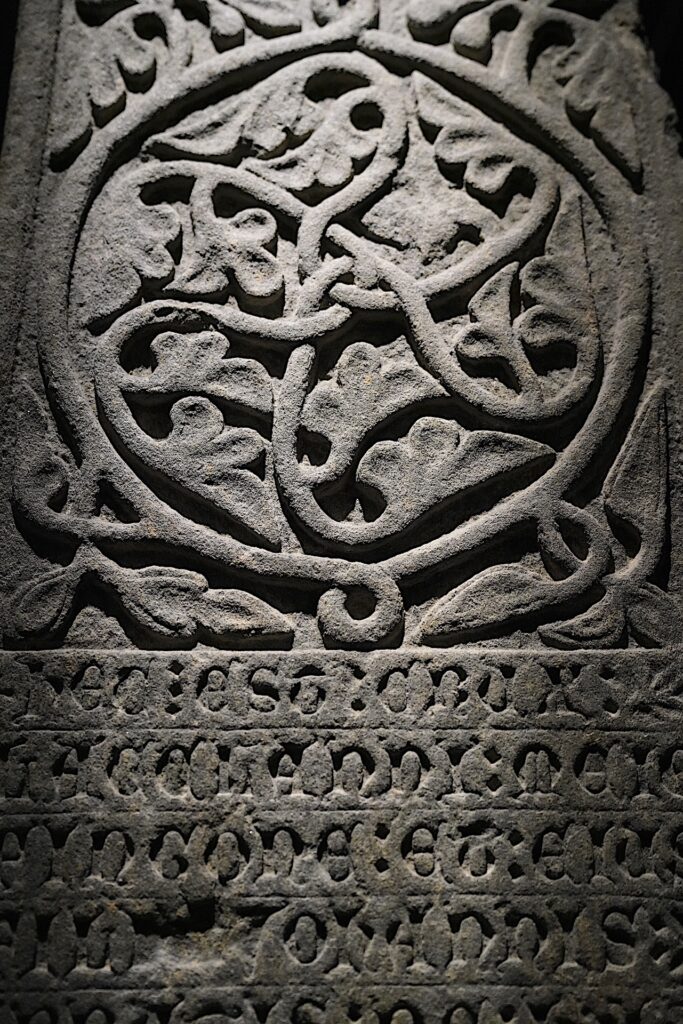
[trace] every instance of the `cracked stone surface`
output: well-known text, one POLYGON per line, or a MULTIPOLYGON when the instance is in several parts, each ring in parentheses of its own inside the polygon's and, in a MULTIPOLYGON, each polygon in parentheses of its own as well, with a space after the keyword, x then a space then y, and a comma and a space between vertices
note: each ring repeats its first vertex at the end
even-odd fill
POLYGON ((634 0, 23 0, 0 186, 3 274, 0 316, 2 371, 0 738, 0 969, 3 1024, 670 1024, 683 1021, 683 578, 681 473, 683 176, 672 114, 640 35, 634 0))

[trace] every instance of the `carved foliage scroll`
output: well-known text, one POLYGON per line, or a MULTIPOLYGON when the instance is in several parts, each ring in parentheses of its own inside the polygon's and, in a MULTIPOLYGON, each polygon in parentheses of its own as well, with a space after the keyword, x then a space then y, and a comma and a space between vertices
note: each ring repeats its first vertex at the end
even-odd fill
POLYGON ((61 559, 20 585, 8 637, 17 644, 67 638, 95 593, 98 604, 136 645, 396 646, 402 642, 431 646, 484 641, 565 648, 666 644, 678 631, 679 609, 666 591, 667 509, 666 395, 642 370, 647 328, 647 284, 632 200, 641 187, 628 87, 609 81, 607 4, 436 0, 406 7, 399 32, 389 35, 370 0, 347 3, 229 0, 99 2, 66 4, 65 18, 94 54, 80 93, 55 110, 53 165, 55 219, 42 241, 48 254, 66 237, 71 249, 45 298, 39 370, 20 409, 19 430, 32 429, 32 460, 16 465, 15 512, 28 539, 35 530, 56 539, 61 559))

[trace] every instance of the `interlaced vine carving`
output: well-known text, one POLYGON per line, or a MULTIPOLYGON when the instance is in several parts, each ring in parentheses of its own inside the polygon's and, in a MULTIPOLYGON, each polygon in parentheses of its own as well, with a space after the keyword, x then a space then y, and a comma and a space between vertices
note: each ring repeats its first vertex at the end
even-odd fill
POLYGON ((42 300, 40 368, 20 410, 19 430, 32 432, 32 459, 17 466, 13 502, 27 538, 37 531, 56 540, 60 561, 20 587, 9 634, 17 644, 63 637, 94 593, 138 645, 386 646, 490 641, 568 648, 667 643, 678 613, 666 592, 666 397, 643 377, 649 293, 634 207, 641 176, 627 84, 613 82, 601 52, 613 44, 601 17, 611 4, 517 0, 431 0, 405 7, 402 32, 387 33, 372 1, 299 3, 287 0, 78 0, 65 14, 90 41, 88 87, 54 113, 51 218, 40 241, 51 283, 42 300), (625 426, 641 391, 648 391, 629 430, 625 426), (625 481, 640 481, 635 500, 625 481))

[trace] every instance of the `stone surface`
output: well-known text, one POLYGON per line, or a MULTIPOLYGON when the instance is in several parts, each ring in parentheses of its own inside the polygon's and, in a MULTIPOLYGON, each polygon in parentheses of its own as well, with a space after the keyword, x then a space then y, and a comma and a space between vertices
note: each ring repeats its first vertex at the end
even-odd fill
POLYGON ((683 1020, 683 717, 680 412, 681 169, 669 111, 625 0, 24 0, 3 172, 3 384, 1 740, 0 940, 4 1024, 668 1024, 683 1020))

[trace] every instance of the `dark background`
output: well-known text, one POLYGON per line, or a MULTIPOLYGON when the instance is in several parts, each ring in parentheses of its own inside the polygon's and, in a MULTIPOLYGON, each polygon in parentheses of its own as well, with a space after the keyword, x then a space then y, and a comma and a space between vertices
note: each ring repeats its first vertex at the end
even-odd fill
MULTIPOLYGON (((672 97, 678 114, 679 129, 683 122, 683 53, 681 45, 683 41, 683 0, 639 0, 645 33, 654 52, 659 69, 661 83, 672 97)), ((0 139, 3 132, 18 10, 20 0, 0 0, 0 139)))

